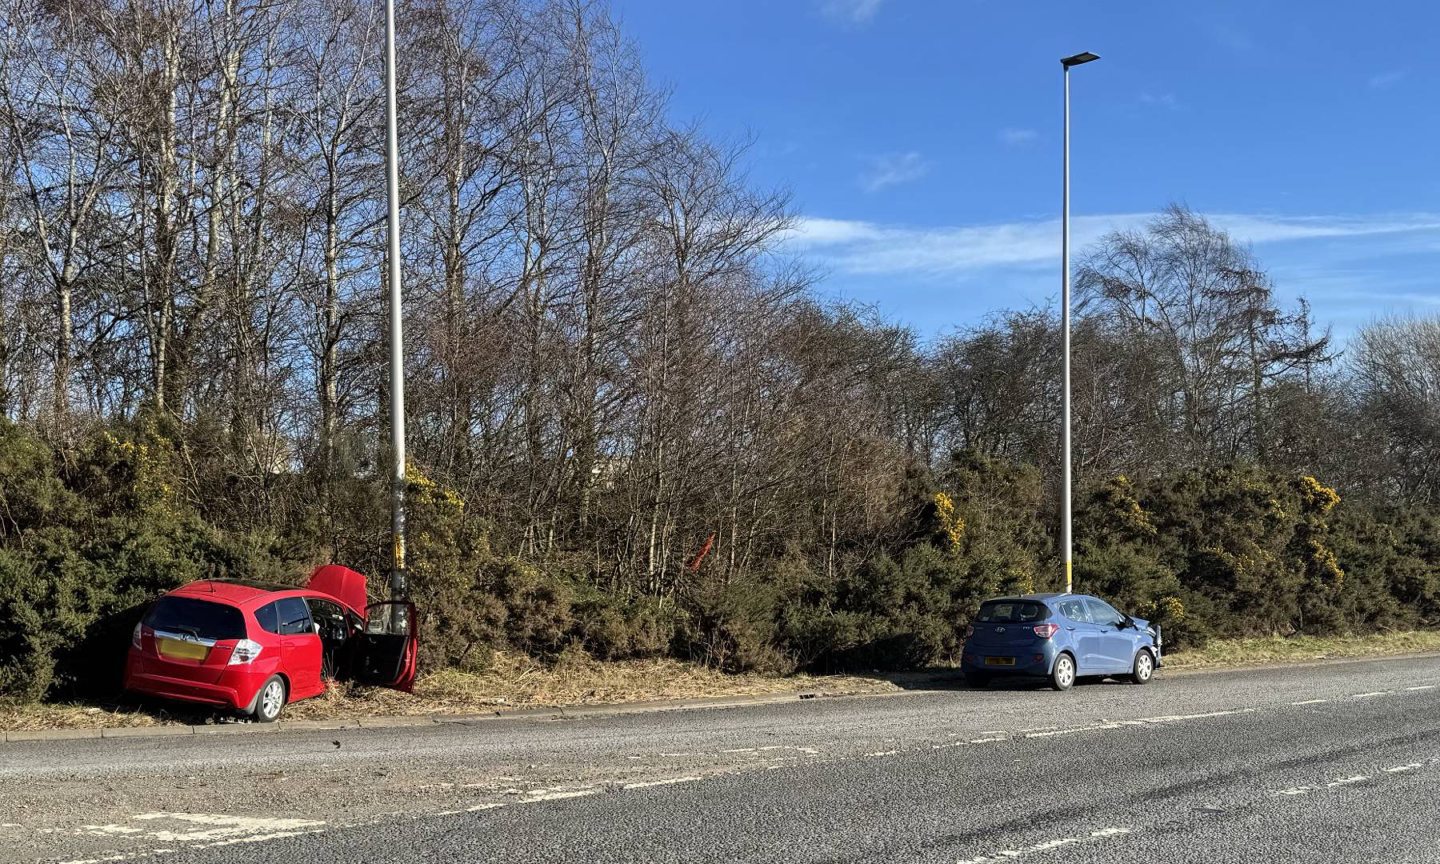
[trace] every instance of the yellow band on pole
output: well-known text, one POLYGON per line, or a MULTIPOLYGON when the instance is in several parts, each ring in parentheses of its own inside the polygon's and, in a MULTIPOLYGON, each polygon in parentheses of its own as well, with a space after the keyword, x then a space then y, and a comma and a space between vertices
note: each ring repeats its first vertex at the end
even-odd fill
POLYGON ((1066 593, 1072 593, 1072 562, 1068 560, 1065 563, 1065 589, 1066 593))

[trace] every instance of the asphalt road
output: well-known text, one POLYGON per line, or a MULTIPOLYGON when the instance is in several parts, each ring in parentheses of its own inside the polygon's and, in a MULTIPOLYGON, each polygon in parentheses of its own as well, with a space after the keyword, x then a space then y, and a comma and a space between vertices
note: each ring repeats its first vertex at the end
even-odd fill
POLYGON ((887 696, 560 721, 513 720, 413 728, 0 744, 0 861, 298 862, 483 861, 525 862, 670 861, 1069 862, 1440 862, 1440 659, 1432 657, 1204 674, 1160 674, 1152 685, 1089 684, 1063 694, 1024 688, 930 690, 887 696))

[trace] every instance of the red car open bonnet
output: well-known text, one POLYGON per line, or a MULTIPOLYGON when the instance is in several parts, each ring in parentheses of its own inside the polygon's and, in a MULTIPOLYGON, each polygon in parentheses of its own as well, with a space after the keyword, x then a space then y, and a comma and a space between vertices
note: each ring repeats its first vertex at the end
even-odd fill
POLYGON ((344 566, 333 564, 320 566, 315 570, 307 583, 307 588, 336 598, 344 604, 363 616, 366 611, 368 600, 365 576, 344 566))

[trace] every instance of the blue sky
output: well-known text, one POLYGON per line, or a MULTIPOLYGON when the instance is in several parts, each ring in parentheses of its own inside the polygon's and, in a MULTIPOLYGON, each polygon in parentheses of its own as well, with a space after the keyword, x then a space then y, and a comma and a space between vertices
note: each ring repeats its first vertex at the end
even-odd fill
POLYGON ((672 91, 672 116, 722 140, 753 140, 747 163, 753 183, 790 190, 801 227, 787 247, 821 268, 823 292, 870 304, 928 336, 977 322, 991 311, 1057 300, 1062 56, 1089 49, 1104 59, 1072 72, 1072 210, 1075 241, 1081 248, 1111 228, 1134 226, 1171 201, 1187 203, 1251 245, 1285 298, 1304 295, 1340 336, 1381 314, 1440 313, 1440 56, 1440 4, 1307 2, 1061 3, 1042 0, 613 0, 612 6, 640 51, 653 82, 672 91))

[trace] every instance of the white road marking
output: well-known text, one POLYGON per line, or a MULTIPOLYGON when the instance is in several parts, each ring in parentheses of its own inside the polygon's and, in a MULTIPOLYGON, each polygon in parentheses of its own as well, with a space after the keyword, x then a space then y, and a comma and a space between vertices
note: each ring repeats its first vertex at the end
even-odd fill
POLYGON ((865 758, 871 758, 888 756, 901 754, 902 750, 890 750, 886 751, 878 751, 865 754, 865 758))
MULTIPOLYGON (((1355 775, 1330 781, 1320 786, 1313 786, 1309 785, 1274 791, 1271 795, 1299 796, 1321 791, 1343 787, 1370 781, 1374 778, 1370 775, 1355 775)), ((1412 764, 1384 770, 1388 773, 1399 773, 1416 769, 1423 767, 1423 763, 1410 763, 1412 764)))
POLYGON ((1258 709, 1252 708, 1243 708, 1184 715, 1165 715, 1127 720, 1121 720, 1101 722, 1092 725, 1066 728, 1052 728, 1048 730, 1025 732, 1023 738, 1041 738, 1065 735, 1083 732, 1111 730, 1127 727, 1165 724, 1192 720, 1253 713, 1258 709))
POLYGON ((213 842, 198 844, 197 848, 206 849, 241 844, 265 842, 316 833, 320 833, 323 829, 314 829, 306 831, 285 831, 263 834, 246 836, 213 842))
POLYGON ((696 776, 688 776, 684 777, 665 779, 653 781, 647 781, 635 782, 624 784, 621 789, 628 790, 648 788, 700 781, 703 778, 696 776))
POLYGON ((149 837, 162 842, 193 843, 256 835, 274 835, 279 832, 294 832, 309 833, 301 829, 320 829, 327 823, 317 820, 253 817, 219 814, 156 812, 136 815, 133 820, 176 822, 207 827, 188 830, 173 830, 165 828, 143 832, 149 837))
POLYGON ((1435 689, 1436 685, 1419 685, 1417 686, 1412 686, 1405 688, 1408 691, 1421 691, 1435 689))
POLYGON ((1402 773, 1417 770, 1423 767, 1423 763, 1409 763, 1409 764, 1383 769, 1387 773, 1402 773))
POLYGON ((1038 738, 1058 736, 1081 732, 1094 731, 1098 729, 1109 728, 1119 728, 1117 727, 1110 727, 1108 723, 1100 726, 1087 726, 1026 733, 1025 738, 1038 738))
POLYGON ((1122 835, 1130 833, 1130 829, 1110 827, 1092 831, 1089 835, 1058 838, 1015 849, 1002 850, 985 855, 957 862, 957 864, 989 864, 1010 861, 1030 855, 1047 852, 1056 849, 1093 840, 1122 835))
POLYGON ((818 755, 819 751, 813 748, 793 745, 769 745, 771 746, 736 748, 718 751, 724 755, 769 752, 781 750, 790 750, 810 755, 818 755))
POLYGON ((522 803, 531 803, 543 801, 559 800, 582 797, 597 794, 602 790, 595 788, 586 788, 582 789, 559 791, 549 791, 530 794, 522 803))
POLYGON ((1298 706, 1326 703, 1331 700, 1325 699, 1311 699, 1309 700, 1298 701, 1290 703, 1293 706, 1298 706))
POLYGON ((1184 715, 1172 715, 1162 718, 1142 719, 1142 722, 1171 722, 1195 719, 1201 719, 1224 716, 1230 716, 1255 712, 1257 708, 1243 708, 1184 715))
POLYGON ((1371 691, 1357 694, 1352 694, 1352 698, 1358 699, 1384 695, 1387 695, 1395 691, 1371 691))
POLYGON ((819 755, 819 750, 813 748, 793 745, 774 745, 757 748, 761 752, 766 752, 780 750, 792 750, 809 755, 819 755))

